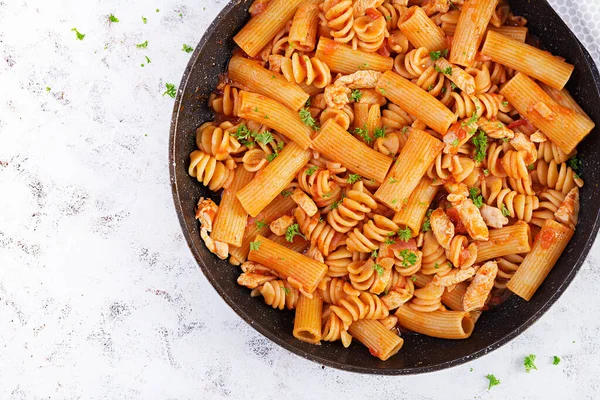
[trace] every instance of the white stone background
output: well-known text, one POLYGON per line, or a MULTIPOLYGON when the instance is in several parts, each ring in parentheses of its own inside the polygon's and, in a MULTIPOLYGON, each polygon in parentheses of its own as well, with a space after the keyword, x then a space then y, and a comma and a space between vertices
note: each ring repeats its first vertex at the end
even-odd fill
MULTIPOLYGON (((190 55, 180 50, 183 43, 194 46, 226 1, 158 0, 0 0, 0 399, 126 399, 249 398, 442 399, 595 399, 600 397, 600 302, 597 271, 600 248, 596 245, 569 289, 539 322, 501 349, 467 364, 439 372, 407 377, 366 376, 329 369, 305 360, 271 343, 246 324, 225 304, 202 275, 184 241, 172 203, 167 162, 168 135, 173 99, 161 96, 166 82, 178 83, 190 55), (522 365, 525 354, 536 353, 538 370, 526 374, 522 365), (487 392, 487 373, 494 373, 502 383, 487 392), (83 41, 75 41, 74 26, 87 35, 83 41), (121 21, 110 25, 106 17, 113 12, 121 21), (551 364, 553 354, 563 358, 559 367, 551 364), (135 44, 150 41, 147 49, 136 49, 135 44), (146 54, 153 62, 142 69, 146 54)), ((600 61, 600 0, 579 5, 567 0, 553 0, 554 6, 586 44, 596 61, 600 61)))

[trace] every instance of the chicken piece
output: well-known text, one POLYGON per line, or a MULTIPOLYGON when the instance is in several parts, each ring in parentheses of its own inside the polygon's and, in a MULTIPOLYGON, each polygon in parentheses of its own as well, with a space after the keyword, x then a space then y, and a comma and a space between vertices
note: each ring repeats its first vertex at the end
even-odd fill
POLYGON ((204 242, 206 246, 212 253, 216 255, 221 259, 226 260, 229 254, 228 248, 228 244, 223 242, 215 241, 209 236, 209 232, 206 228, 202 227, 200 231, 200 235, 204 242))
POLYGON ((328 107, 339 109, 343 109, 345 105, 349 103, 349 95, 351 94, 351 90, 345 86, 340 84, 334 84, 326 86, 324 93, 324 98, 328 107))
POLYGON ((482 217, 485 223, 488 227, 495 228, 502 228, 502 226, 508 224, 508 218, 503 215, 501 210, 496 207, 490 206, 484 203, 480 209, 479 209, 482 217))
POLYGON ((239 285, 244 286, 250 289, 254 289, 259 286, 263 285, 267 282, 277 279, 277 276, 271 275, 267 275, 259 273, 253 272, 245 272, 238 277, 237 282, 239 285))
POLYGON ((478 127, 485 132, 488 137, 495 139, 502 139, 507 138, 511 139, 516 135, 512 130, 508 128, 501 122, 497 120, 490 121, 483 123, 478 127))
POLYGON ((375 88, 379 79, 381 78, 382 74, 381 72, 370 70, 361 70, 350 74, 341 76, 335 81, 335 85, 343 85, 351 89, 371 89, 375 88))
POLYGON ((460 269, 456 268, 447 274, 443 276, 435 275, 432 283, 444 287, 448 287, 456 285, 461 282, 465 281, 475 275, 476 271, 475 267, 469 267, 464 269, 460 269))
POLYGON ((557 221, 565 225, 575 231, 576 226, 578 222, 578 217, 580 205, 579 198, 579 187, 574 187, 567 195, 564 200, 560 205, 554 215, 557 221))
POLYGON ((379 104, 381 107, 387 103, 387 99, 382 95, 375 89, 361 89, 362 96, 357 103, 364 103, 372 105, 375 104, 379 104))
POLYGON ((413 293, 408 293, 408 291, 404 291, 400 292, 401 291, 390 290, 387 294, 381 297, 381 299, 385 305, 390 311, 396 309, 407 302, 413 297, 413 293))
POLYGON ((325 263, 323 254, 319 251, 317 247, 313 246, 311 246, 305 254, 306 256, 322 263, 325 263))
POLYGON ((282 61, 285 57, 281 55, 270 55, 268 56, 269 70, 274 72, 281 73, 281 63, 282 61))
POLYGON ((250 261, 246 261, 240 266, 243 272, 248 273, 257 273, 265 275, 269 275, 278 276, 276 272, 269 268, 261 264, 250 261))
POLYGON ((454 154, 458 154, 458 149, 470 139, 476 132, 478 128, 477 122, 470 119, 465 119, 465 120, 452 124, 443 138, 445 146, 443 150, 444 153, 454 154))
POLYGON ((392 157, 396 155, 400 149, 400 140, 399 136, 402 133, 393 131, 393 132, 386 133, 386 137, 380 138, 376 140, 373 148, 378 151, 385 155, 392 157))
POLYGON ((547 141, 547 137, 540 131, 538 130, 529 137, 530 140, 535 143, 540 143, 545 142, 547 141))
POLYGON ((395 315, 391 315, 387 317, 379 320, 388 330, 391 330, 395 328, 398 322, 398 317, 395 316, 395 315))
POLYGON ((305 192, 300 189, 296 188, 291 196, 292 200, 308 215, 311 217, 315 215, 318 211, 318 208, 312 198, 308 196, 305 192))
POLYGON ((212 232, 212 225, 218 210, 218 206, 210 199, 206 199, 201 197, 197 205, 195 218, 200 221, 201 227, 205 228, 208 232, 212 232))
POLYGON ((353 14, 354 17, 360 17, 365 15, 367 9, 372 8, 377 8, 383 4, 384 0, 357 0, 354 2, 353 9, 354 9, 353 14))
POLYGON ((428 16, 438 13, 443 14, 448 12, 450 7, 450 0, 425 0, 421 5, 422 8, 428 16))
POLYGON ((482 240, 487 241, 489 237, 489 232, 478 208, 473 204, 472 200, 461 194, 450 194, 446 197, 457 211, 460 219, 470 236, 475 240, 482 240))
POLYGON ((271 232, 277 236, 281 236, 285 235, 287 230, 290 226, 294 224, 295 220, 293 216, 285 215, 273 221, 269 226, 271 232))
POLYGON ((537 151, 535 145, 527 136, 520 132, 516 132, 514 138, 509 143, 518 151, 524 154, 523 158, 526 164, 533 164, 537 159, 537 151))
POLYGON ((453 194, 461 194, 465 196, 465 197, 469 196, 469 190, 467 185, 461 182, 459 183, 444 183, 444 187, 448 193, 453 194))
POLYGON ((497 263, 494 261, 489 261, 480 267, 468 288, 467 289, 463 298, 463 309, 468 312, 471 311, 480 310, 484 305, 494 285, 494 283, 498 270, 497 263))
POLYGON ((438 243, 445 249, 449 249, 451 241, 455 233, 455 229, 454 225, 450 219, 443 210, 442 208, 438 208, 430 214, 430 219, 431 229, 438 243))

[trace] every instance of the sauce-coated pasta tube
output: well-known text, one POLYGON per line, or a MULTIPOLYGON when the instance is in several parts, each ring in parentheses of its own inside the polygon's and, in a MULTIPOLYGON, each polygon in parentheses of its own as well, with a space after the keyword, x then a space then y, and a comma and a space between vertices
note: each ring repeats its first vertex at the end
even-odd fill
POLYGON ((478 249, 475 264, 492 259, 512 254, 519 254, 527 252, 531 250, 531 234, 529 224, 522 222, 518 222, 513 225, 504 227, 499 229, 489 229, 489 241, 475 241, 478 249))
POLYGON ((304 294, 310 297, 319 283, 323 278, 328 270, 327 265, 312 259, 278 244, 260 235, 252 242, 250 252, 248 256, 249 260, 262 264, 274 270, 283 278, 287 279, 293 286, 297 286, 304 294))
POLYGON ((314 50, 316 43, 316 38, 318 27, 318 17, 320 0, 307 0, 304 4, 300 5, 295 15, 289 32, 288 40, 291 46, 292 45, 299 51, 306 52, 310 52, 314 50))
POLYGON ((309 127, 304 124, 297 113, 286 107, 282 104, 272 99, 258 94, 242 91, 239 95, 239 117, 256 121, 269 127, 284 135, 295 142, 303 149, 308 149, 311 142, 311 138, 312 132, 309 127))
POLYGON ((237 34, 234 38, 235 43, 251 57, 255 57, 293 17, 299 5, 303 3, 303 0, 272 0, 267 6, 265 10, 251 19, 237 34))
POLYGON ((423 122, 437 132, 441 134, 445 134, 451 124, 456 121, 456 115, 449 110, 446 106, 430 94, 416 85, 392 71, 387 71, 382 75, 377 84, 377 88, 384 96, 410 114, 423 122))
POLYGON ((305 342, 313 344, 320 344, 321 336, 321 322, 323 302, 319 293, 313 293, 312 298, 306 296, 301 294, 297 304, 295 313, 293 335, 298 339, 305 342))
POLYGON ((467 0, 463 6, 458 21, 455 31, 449 58, 450 62, 467 67, 471 66, 473 63, 483 36, 498 2, 498 0, 467 0))
POLYGON ((379 188, 375 193, 375 197, 383 203, 397 212, 404 206, 408 204, 410 196, 425 174, 429 166, 441 151, 443 147, 442 142, 435 138, 425 131, 413 128, 411 128, 409 137, 397 160, 391 169, 387 177, 379 188))
POLYGON ((215 220, 213 230, 210 236, 214 240, 224 242, 236 246, 241 246, 244 233, 248 217, 248 214, 236 196, 238 191, 247 185, 254 178, 254 173, 248 171, 244 168, 237 168, 231 185, 223 191, 221 202, 215 220))
POLYGON ((563 106, 571 109, 576 111, 586 117, 586 118, 591 120, 587 114, 572 97, 566 88, 559 90, 540 82, 539 85, 551 98, 559 104, 563 106))
POLYGON ((230 255, 229 262, 234 265, 239 265, 246 260, 249 250, 250 242, 258 235, 266 236, 269 232, 269 224, 276 219, 286 214, 290 214, 297 204, 288 196, 286 197, 279 195, 254 218, 249 218, 244 234, 241 247, 230 247, 230 255))
POLYGON ((372 70, 381 72, 393 69, 394 60, 393 58, 380 55, 376 53, 370 53, 359 50, 353 50, 352 47, 339 43, 325 37, 321 37, 318 44, 315 56, 320 60, 326 63, 332 72, 338 72, 344 74, 350 74, 360 70, 372 70))
POLYGON ((300 170, 311 159, 311 152, 300 148, 295 142, 290 142, 269 165, 257 173, 254 179, 236 194, 243 206, 250 215, 255 217, 285 189, 289 185, 300 170))
POLYGON ((424 47, 430 51, 434 51, 441 50, 447 47, 444 33, 427 15, 419 6, 413 6, 404 12, 397 26, 407 38, 412 45, 416 48, 424 47))
POLYGON ((528 31, 527 27, 514 26, 510 26, 504 25, 499 27, 495 27, 491 25, 488 26, 488 31, 493 31, 518 41, 524 43, 527 37, 528 31))
POLYGON ((573 71, 574 66, 561 60, 549 53, 529 45, 503 35, 494 31, 489 31, 482 49, 482 53, 487 56, 491 57, 493 61, 522 72, 557 89, 562 89, 569 79, 573 71))
POLYGON ((402 305, 395 312, 401 326, 416 332, 430 336, 447 339, 466 339, 472 334, 475 323, 474 319, 469 312, 457 311, 445 311, 423 312, 416 311, 406 305, 402 305))
POLYGON ((517 73, 504 87, 500 92, 518 111, 520 115, 528 119, 565 153, 570 153, 577 145, 595 126, 594 122, 580 113, 559 104, 555 101, 538 85, 529 77, 523 73, 517 73))
POLYGON ((528 253, 516 272, 507 284, 507 288, 525 300, 529 301, 552 269, 575 232, 573 230, 553 220, 548 219, 545 223, 533 245, 531 252, 528 253))
POLYGON ((321 128, 319 133, 314 139, 311 147, 319 152, 331 160, 341 163, 345 167, 352 172, 359 174, 363 177, 373 179, 377 182, 383 182, 392 162, 391 158, 370 148, 349 133, 334 120, 330 118, 321 128))
POLYGON ((431 186, 431 179, 425 176, 420 181, 411 194, 406 205, 398 212, 396 212, 393 218, 393 222, 399 225, 404 225, 410 228, 412 232, 412 236, 416 237, 421 229, 427 210, 434 198, 438 190, 439 186, 431 186))
POLYGON ((404 342, 402 338, 392 331, 388 329, 378 320, 363 319, 353 322, 350 326, 348 330, 350 334, 368 348, 370 353, 375 356, 384 361, 397 353, 401 348, 404 342))
POLYGON ((251 92, 261 94, 285 105, 295 111, 303 107, 309 96, 299 85, 288 81, 285 77, 280 74, 269 71, 254 61, 239 56, 235 56, 230 59, 228 70, 229 76, 234 82, 238 83, 251 92))

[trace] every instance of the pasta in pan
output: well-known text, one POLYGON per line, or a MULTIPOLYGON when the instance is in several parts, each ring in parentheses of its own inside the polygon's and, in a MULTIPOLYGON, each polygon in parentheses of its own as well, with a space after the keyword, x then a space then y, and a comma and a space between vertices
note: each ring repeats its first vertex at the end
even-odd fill
POLYGON ((220 197, 220 205, 201 197, 196 213, 202 238, 210 251, 242 269, 237 283, 250 289, 251 297, 262 297, 267 307, 295 312, 293 336, 310 344, 338 341, 346 348, 355 340, 367 346, 372 354, 384 361, 401 350, 408 331, 446 339, 468 339, 482 311, 501 303, 511 292, 529 301, 562 254, 577 226, 580 188, 584 186, 576 148, 595 125, 564 88, 574 66, 529 44, 525 18, 515 17, 505 1, 467 0, 460 2, 381 0, 260 0, 260 7, 253 7, 252 18, 234 39, 239 47, 208 102, 215 118, 198 126, 195 137, 197 149, 190 154, 189 174, 220 197))

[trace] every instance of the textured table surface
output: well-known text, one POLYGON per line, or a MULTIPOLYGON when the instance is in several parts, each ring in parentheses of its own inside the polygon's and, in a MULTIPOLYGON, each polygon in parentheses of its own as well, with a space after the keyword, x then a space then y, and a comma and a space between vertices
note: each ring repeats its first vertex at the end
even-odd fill
MULTIPOLYGON (((597 244, 568 290, 543 318, 518 338, 483 358, 448 370, 412 377, 364 376, 326 368, 300 358, 269 342, 240 319, 219 297, 201 273, 184 242, 172 203, 167 162, 168 135, 173 99, 162 96, 166 82, 178 83, 190 55, 181 50, 183 43, 194 46, 226 1, 172 0, 0 0, 0 313, 0 399, 116 399, 257 398, 436 399, 441 398, 480 399, 596 399, 600 397, 600 280, 597 273, 600 251, 597 244), (523 367, 523 356, 535 352, 538 370, 527 374, 523 367), (485 374, 493 373, 502 383, 488 392, 485 374), (114 13, 121 22, 109 24, 108 14, 114 13), (73 26, 87 36, 78 42, 73 26), (563 359, 559 366, 551 365, 554 354, 563 359), (147 40, 147 49, 135 47, 147 40)), ((600 0, 591 0, 576 9, 570 0, 554 0, 554 6, 587 46, 597 63, 600 59, 600 0)))

